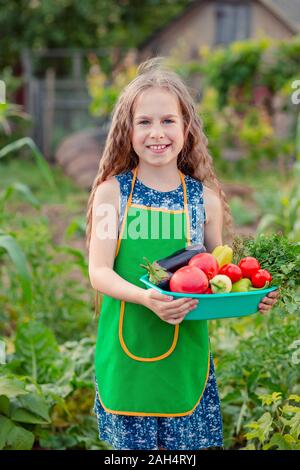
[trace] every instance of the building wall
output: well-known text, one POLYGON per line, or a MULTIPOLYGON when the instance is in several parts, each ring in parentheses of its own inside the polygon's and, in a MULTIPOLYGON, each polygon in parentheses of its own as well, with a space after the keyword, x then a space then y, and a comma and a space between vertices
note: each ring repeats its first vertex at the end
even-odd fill
POLYGON ((267 36, 276 39, 287 39, 293 36, 293 34, 285 24, 283 23, 268 10, 260 4, 256 2, 253 2, 252 11, 252 18, 251 37, 255 38, 259 38, 267 36))
POLYGON ((172 24, 156 36, 143 50, 141 56, 144 59, 154 54, 169 55, 176 45, 179 54, 186 59, 190 58, 195 54, 197 49, 203 45, 213 44, 215 32, 214 27, 214 5, 209 2, 203 2, 203 4, 193 9, 185 16, 172 24))
MULTIPOLYGON (((215 39, 215 2, 210 2, 206 1, 190 10, 189 13, 160 32, 140 53, 141 60, 158 55, 170 56, 176 47, 178 56, 186 60, 197 57, 197 50, 203 45, 213 46, 215 39)), ((293 36, 288 27, 275 17, 272 13, 257 2, 253 1, 250 16, 250 36, 253 38, 260 38, 266 36, 278 39, 284 39, 293 36)))

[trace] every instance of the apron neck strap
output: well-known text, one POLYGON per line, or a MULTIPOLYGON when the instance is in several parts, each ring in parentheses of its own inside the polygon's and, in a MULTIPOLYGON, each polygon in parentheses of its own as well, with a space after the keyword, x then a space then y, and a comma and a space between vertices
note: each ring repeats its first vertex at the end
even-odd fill
MULTIPOLYGON (((186 211, 188 207, 187 204, 187 194, 185 181, 183 173, 179 170, 178 170, 182 184, 184 197, 184 207, 186 211)), ((130 195, 128 201, 128 206, 130 206, 131 205, 133 192, 134 187, 137 176, 138 166, 134 169, 134 170, 132 182, 131 186, 131 190, 130 195)))

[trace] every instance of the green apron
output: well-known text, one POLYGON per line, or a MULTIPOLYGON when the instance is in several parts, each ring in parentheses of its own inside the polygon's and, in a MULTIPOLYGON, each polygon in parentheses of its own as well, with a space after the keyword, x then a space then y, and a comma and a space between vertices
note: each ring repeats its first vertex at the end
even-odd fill
MULTIPOLYGON (((140 304, 128 303, 103 294, 95 354, 95 371, 101 404, 107 412, 124 415, 169 417, 184 416, 192 413, 201 400, 208 378, 210 363, 208 326, 207 321, 184 321, 177 325, 172 325, 160 319, 154 312, 140 304)), ((131 203, 137 172, 137 167, 134 172, 130 196, 129 196, 119 237, 114 265, 115 272, 132 284, 144 288, 139 279, 146 272, 140 265, 144 256, 151 261, 165 257, 190 244, 190 225, 184 176, 180 171, 184 195, 184 210, 169 210, 143 206, 131 203)))

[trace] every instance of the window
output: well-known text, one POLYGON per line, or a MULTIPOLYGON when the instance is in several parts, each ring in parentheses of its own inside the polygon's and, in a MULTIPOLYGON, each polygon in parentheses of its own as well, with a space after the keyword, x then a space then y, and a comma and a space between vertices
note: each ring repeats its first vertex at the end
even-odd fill
POLYGON ((248 38, 250 34, 250 6, 249 2, 225 1, 220 1, 216 3, 216 19, 215 23, 216 27, 215 36, 215 44, 228 44, 234 41, 248 38))

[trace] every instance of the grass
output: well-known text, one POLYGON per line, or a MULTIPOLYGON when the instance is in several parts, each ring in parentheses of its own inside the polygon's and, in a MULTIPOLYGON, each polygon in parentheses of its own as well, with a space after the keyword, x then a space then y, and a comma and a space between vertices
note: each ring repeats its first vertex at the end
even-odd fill
POLYGON ((73 184, 72 180, 64 175, 62 169, 57 165, 50 165, 58 191, 54 191, 48 186, 46 181, 42 178, 41 174, 34 161, 30 158, 10 159, 0 162, 0 188, 2 189, 13 182, 19 181, 29 186, 35 196, 41 204, 63 204, 71 210, 76 210, 76 208, 81 208, 86 204, 88 195, 86 191, 73 184))

